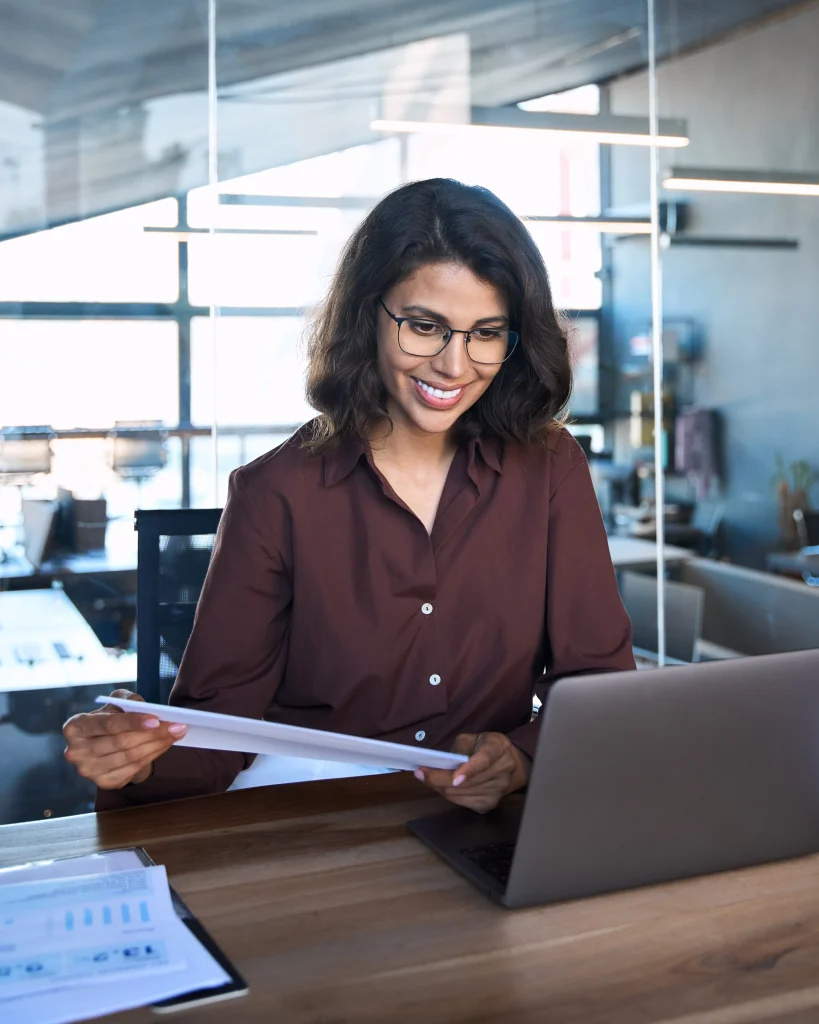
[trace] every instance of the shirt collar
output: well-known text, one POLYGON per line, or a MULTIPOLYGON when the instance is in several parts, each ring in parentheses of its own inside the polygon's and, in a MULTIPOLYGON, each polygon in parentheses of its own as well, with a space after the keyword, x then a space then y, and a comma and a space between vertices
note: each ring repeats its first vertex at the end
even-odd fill
MULTIPOLYGON (((324 482, 327 487, 333 486, 348 476, 353 470, 361 458, 367 454, 369 445, 360 438, 347 438, 339 442, 337 446, 324 453, 324 482)), ((468 447, 468 459, 470 467, 474 464, 475 456, 478 452, 484 463, 497 474, 502 474, 503 445, 496 437, 470 440, 468 447)))
POLYGON ((473 460, 475 451, 479 452, 485 464, 499 475, 503 473, 502 465, 503 459, 503 444, 497 437, 480 438, 470 442, 469 449, 470 465, 473 460))
POLYGON ((325 486, 329 487, 339 482, 349 475, 368 448, 367 443, 358 438, 344 438, 335 447, 324 453, 324 480, 325 486))

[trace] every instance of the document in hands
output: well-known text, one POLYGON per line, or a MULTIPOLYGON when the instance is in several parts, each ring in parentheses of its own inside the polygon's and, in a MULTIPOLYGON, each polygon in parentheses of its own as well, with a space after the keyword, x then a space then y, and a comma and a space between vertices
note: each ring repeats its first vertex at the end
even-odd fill
POLYGON ((174 913, 164 867, 156 866, 73 876, 47 877, 59 868, 59 862, 49 871, 37 866, 0 872, 0 1019, 6 1024, 61 1024, 164 999, 192 990, 222 985, 229 977, 174 913))
POLYGON ((188 733, 175 745, 258 754, 273 754, 378 767, 409 770, 425 767, 453 770, 468 760, 464 755, 271 722, 186 708, 110 697, 97 697, 97 703, 114 705, 127 712, 144 714, 149 713, 161 721, 188 725, 188 733))

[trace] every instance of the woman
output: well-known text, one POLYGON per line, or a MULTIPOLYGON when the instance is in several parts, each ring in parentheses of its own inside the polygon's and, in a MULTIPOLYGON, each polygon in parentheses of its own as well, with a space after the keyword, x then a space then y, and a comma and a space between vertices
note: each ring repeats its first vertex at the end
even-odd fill
MULTIPOLYGON (((191 637, 169 702, 175 704, 462 752, 470 759, 454 772, 423 769, 418 778, 453 802, 483 812, 526 783, 538 736, 531 703, 560 675, 633 668, 630 627, 619 596, 588 468, 580 448, 556 420, 572 389, 567 339, 555 312, 541 255, 521 221, 490 192, 443 178, 406 185, 386 197, 366 218, 347 245, 309 340, 308 398, 321 415, 282 446, 235 472, 191 637)), ((68 721, 66 757, 101 789, 99 808, 225 790, 251 759, 241 754, 172 747, 185 728, 106 708, 68 721)))

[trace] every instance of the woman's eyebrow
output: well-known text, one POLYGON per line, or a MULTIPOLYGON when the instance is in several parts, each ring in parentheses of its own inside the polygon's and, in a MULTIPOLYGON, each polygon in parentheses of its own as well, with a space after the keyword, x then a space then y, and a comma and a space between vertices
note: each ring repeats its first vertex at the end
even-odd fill
MULTIPOLYGON (((447 317, 442 314, 431 309, 420 305, 412 305, 402 307, 401 312, 408 315, 421 315, 441 322, 445 324, 449 325, 449 321, 447 317)), ((485 317, 474 321, 473 327, 481 324, 502 322, 503 323, 508 323, 508 317, 501 314, 485 317)))

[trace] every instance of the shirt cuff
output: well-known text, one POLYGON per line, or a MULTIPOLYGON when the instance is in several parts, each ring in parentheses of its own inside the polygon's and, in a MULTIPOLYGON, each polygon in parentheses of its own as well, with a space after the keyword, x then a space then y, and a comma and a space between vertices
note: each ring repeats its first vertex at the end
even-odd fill
POLYGON ((196 748, 173 747, 154 761, 152 775, 143 782, 112 790, 97 789, 95 811, 100 812, 194 796, 207 795, 226 791, 247 762, 244 754, 232 752, 200 750, 196 748))
POLYGON ((521 750, 533 761, 535 756, 540 730, 540 714, 532 720, 508 733, 507 736, 512 743, 521 750))

